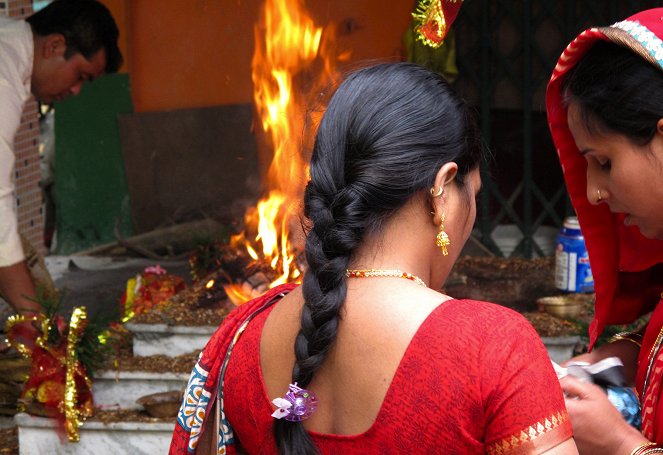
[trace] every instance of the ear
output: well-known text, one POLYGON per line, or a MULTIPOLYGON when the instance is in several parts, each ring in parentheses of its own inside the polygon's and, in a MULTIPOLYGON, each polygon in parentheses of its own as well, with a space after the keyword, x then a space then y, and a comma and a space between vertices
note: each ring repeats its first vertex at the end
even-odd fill
POLYGON ((63 57, 66 51, 66 41, 65 37, 61 34, 57 33, 53 33, 46 36, 43 42, 41 50, 44 58, 59 57, 63 57))
POLYGON ((440 197, 434 197, 432 202, 434 215, 433 218, 433 223, 437 225, 441 222, 441 217, 444 210, 444 205, 447 195, 448 185, 455 177, 458 171, 458 165, 454 162, 450 162, 443 165, 437 172, 434 185, 436 191, 441 188, 444 190, 440 197))
POLYGON ((656 149, 659 153, 663 153, 663 117, 657 121, 656 127, 656 131, 650 143, 650 145, 656 149))
POLYGON ((443 186, 452 181, 455 177, 458 171, 458 165, 454 162, 450 162, 443 165, 438 171, 435 182, 436 186, 443 186))

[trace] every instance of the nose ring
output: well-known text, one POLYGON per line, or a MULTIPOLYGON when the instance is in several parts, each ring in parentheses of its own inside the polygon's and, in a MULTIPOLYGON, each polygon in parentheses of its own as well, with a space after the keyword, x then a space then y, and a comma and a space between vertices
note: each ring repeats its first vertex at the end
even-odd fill
POLYGON ((601 190, 597 188, 597 196, 598 194, 597 202, 601 202, 603 199, 601 194, 601 190))

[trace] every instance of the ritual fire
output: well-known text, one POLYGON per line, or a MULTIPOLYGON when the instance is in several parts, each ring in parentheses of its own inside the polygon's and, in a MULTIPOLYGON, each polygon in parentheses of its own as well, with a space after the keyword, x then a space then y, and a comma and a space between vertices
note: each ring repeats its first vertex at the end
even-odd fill
POLYGON ((254 100, 262 130, 269 139, 272 155, 264 183, 265 196, 245 213, 245 231, 231 238, 230 247, 245 249, 253 262, 248 269, 261 270, 266 282, 255 286, 233 283, 224 286, 227 296, 237 305, 251 299, 256 293, 283 283, 300 280, 301 272, 296 260, 296 248, 293 244, 293 226, 299 226, 300 204, 308 173, 304 134, 306 109, 312 97, 330 84, 335 77, 336 57, 330 30, 315 25, 299 0, 266 0, 260 21, 254 28, 255 48, 252 64, 252 78, 254 86, 254 100), (270 272, 264 273, 265 266, 269 266, 270 272))

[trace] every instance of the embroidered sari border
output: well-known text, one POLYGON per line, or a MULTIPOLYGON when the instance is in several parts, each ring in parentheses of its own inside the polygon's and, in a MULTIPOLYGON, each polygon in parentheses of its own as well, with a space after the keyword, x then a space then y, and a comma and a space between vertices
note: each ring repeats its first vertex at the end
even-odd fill
POLYGON ((533 450, 537 453, 543 452, 563 442, 572 436, 572 430, 566 410, 562 410, 554 413, 547 417, 533 424, 495 442, 487 443, 485 452, 489 455, 497 455, 508 454, 512 455, 532 453, 533 450))
POLYGON ((636 21, 630 20, 626 20, 615 23, 611 27, 625 31, 638 42, 658 65, 658 66, 663 68, 663 41, 645 26, 636 21))

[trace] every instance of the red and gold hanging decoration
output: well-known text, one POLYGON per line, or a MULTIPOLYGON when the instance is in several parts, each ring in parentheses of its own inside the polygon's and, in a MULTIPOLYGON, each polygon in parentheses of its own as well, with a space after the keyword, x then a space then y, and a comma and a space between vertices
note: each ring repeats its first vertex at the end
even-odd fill
POLYGON ((437 48, 441 45, 458 13, 462 4, 463 0, 420 0, 413 15, 416 23, 415 30, 418 39, 427 45, 433 48, 437 48))
POLYGON ((73 310, 69 323, 60 315, 55 315, 49 318, 43 315, 25 317, 21 315, 11 316, 6 323, 6 330, 10 344, 25 356, 32 359, 30 372, 21 395, 21 409, 54 418, 59 422, 69 441, 74 442, 79 440, 79 429, 85 419, 92 414, 93 406, 91 388, 92 384, 85 367, 78 357, 79 344, 87 325, 87 316, 84 306, 73 310), (41 334, 33 341, 25 333, 31 331, 37 327, 41 334))

